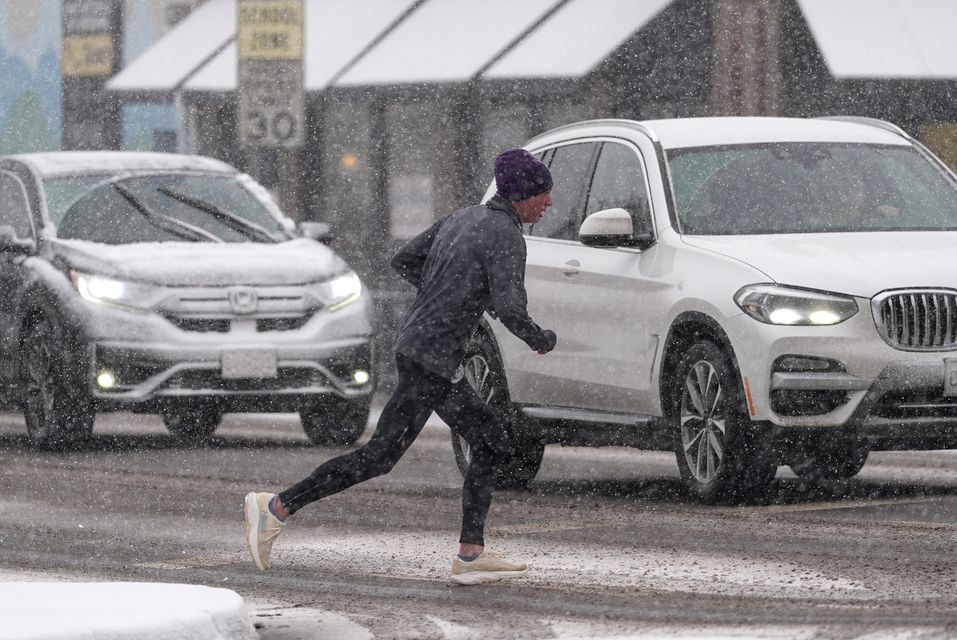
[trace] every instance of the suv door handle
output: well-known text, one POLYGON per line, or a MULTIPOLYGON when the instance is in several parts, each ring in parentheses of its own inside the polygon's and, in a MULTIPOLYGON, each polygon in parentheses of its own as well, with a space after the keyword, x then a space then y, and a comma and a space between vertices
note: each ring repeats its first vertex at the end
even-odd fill
POLYGON ((563 274, 569 277, 573 277, 579 274, 580 261, 573 259, 565 262, 563 267, 561 269, 563 274))

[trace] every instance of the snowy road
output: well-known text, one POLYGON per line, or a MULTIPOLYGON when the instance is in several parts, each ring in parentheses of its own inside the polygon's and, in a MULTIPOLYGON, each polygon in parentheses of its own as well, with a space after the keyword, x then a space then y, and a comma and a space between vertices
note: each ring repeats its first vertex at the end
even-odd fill
POLYGON ((672 455, 619 449, 548 449, 541 473, 529 490, 498 493, 489 521, 489 545, 530 561, 533 570, 522 581, 479 588, 452 587, 447 578, 458 526, 460 483, 444 427, 430 426, 392 473, 300 512, 277 544, 270 573, 258 573, 247 559, 242 540, 241 502, 248 489, 281 489, 341 449, 310 448, 292 416, 228 416, 212 448, 175 447, 158 419, 119 414, 99 419, 94 445, 78 453, 36 453, 28 447, 20 417, 4 413, 0 418, 0 579, 162 581, 231 588, 244 597, 263 639, 299 638, 735 638, 951 638, 957 631, 957 452, 877 453, 854 481, 811 490, 781 471, 772 505, 755 507, 703 507, 681 497, 672 455))

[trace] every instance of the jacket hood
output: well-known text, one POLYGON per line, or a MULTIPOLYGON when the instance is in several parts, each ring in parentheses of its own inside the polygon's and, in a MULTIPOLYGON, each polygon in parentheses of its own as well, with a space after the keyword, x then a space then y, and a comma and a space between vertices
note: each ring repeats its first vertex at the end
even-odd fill
POLYGON ((708 250, 743 262, 763 272, 774 282, 869 298, 884 290, 898 288, 925 287, 957 288, 957 232, 883 232, 767 235, 755 236, 683 236, 685 244, 708 250))
POLYGON ((53 252, 71 267, 79 271, 131 281, 173 286, 285 285, 308 283, 325 279, 347 268, 347 264, 326 246, 313 240, 302 238, 274 244, 260 243, 227 243, 183 242, 143 243, 124 245, 111 245, 75 240, 53 240, 53 252))

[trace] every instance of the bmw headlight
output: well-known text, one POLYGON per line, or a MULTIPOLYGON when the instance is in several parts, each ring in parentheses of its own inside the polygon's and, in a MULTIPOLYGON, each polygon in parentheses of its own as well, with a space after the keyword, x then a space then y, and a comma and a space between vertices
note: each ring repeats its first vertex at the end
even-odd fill
POLYGON ((359 298, 362 286, 358 275, 352 271, 347 271, 319 284, 319 295, 326 307, 331 311, 337 310, 353 302, 359 298))
POLYGON ((81 297, 92 302, 113 305, 136 310, 145 310, 151 307, 155 301, 158 291, 157 287, 143 284, 124 281, 108 277, 82 273, 71 269, 70 276, 81 297))
POLYGON ((743 287, 735 294, 734 299, 737 305, 748 315, 764 324, 785 325, 821 326, 839 324, 855 315, 859 307, 853 298, 820 291, 790 287, 772 284, 757 284, 743 287))

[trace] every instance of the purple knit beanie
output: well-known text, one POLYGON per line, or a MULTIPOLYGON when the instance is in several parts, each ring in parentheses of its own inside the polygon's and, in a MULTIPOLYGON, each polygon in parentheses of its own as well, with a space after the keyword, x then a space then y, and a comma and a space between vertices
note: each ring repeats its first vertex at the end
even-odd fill
POLYGON ((552 178, 547 166, 524 149, 517 148, 508 150, 497 156, 494 162, 494 173, 498 194, 510 201, 520 201, 539 195, 551 189, 553 184, 552 178))

